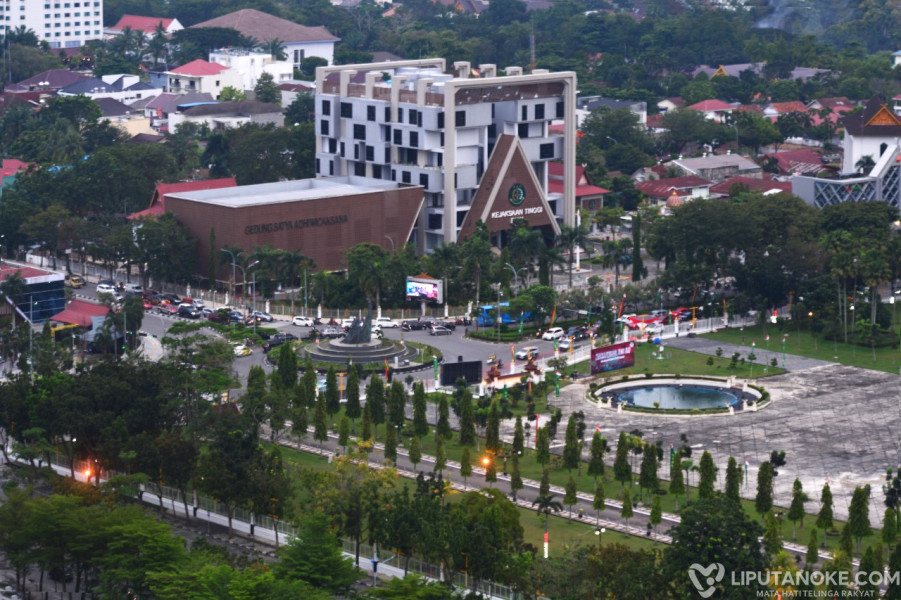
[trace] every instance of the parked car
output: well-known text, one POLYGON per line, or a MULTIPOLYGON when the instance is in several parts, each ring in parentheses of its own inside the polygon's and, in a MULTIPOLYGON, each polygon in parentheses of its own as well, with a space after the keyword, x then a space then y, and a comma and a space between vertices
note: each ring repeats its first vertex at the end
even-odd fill
POLYGON ((177 305, 182 303, 182 299, 177 294, 171 293, 165 293, 161 294, 161 298, 169 300, 173 304, 177 305))
POLYGON ((330 338, 334 339, 344 337, 345 333, 341 327, 335 326, 327 326, 321 330, 321 336, 325 338, 330 338))
POLYGON ((439 325, 432 326, 429 331, 429 334, 433 336, 445 335, 449 335, 453 332, 449 328, 439 325))
POLYGON ((173 304, 158 304, 157 307, 157 313, 170 316, 174 316, 178 314, 178 307, 173 304))
POLYGON ((102 293, 115 294, 117 290, 114 283, 110 282, 99 282, 96 287, 96 291, 98 294, 102 293))
POLYGON ((292 324, 296 326, 307 327, 313 327, 314 323, 312 317, 299 316, 295 316, 292 320, 292 324))
POLYGON ((190 304, 182 304, 177 307, 176 314, 179 316, 192 319, 198 319, 201 315, 200 311, 190 304))
POLYGON ((260 321, 271 322, 273 321, 273 316, 269 313, 262 311, 256 310, 251 313, 252 317, 256 318, 260 321))
POLYGON ((127 295, 141 295, 143 291, 142 286, 136 283, 125 283, 123 286, 123 292, 127 295))
POLYGON ((456 317, 453 322, 457 325, 470 326, 471 322, 470 318, 466 317, 456 317))
POLYGON ((539 348, 532 346, 522 348, 516 352, 514 356, 518 360, 526 360, 530 358, 537 359, 540 353, 539 348))
POLYGON ((444 320, 436 322, 432 326, 436 325, 445 327, 453 331, 456 329, 456 324, 451 320, 444 320))
POLYGON ((551 327, 542 334, 541 338, 544 340, 552 340, 559 339, 564 336, 565 332, 561 327, 551 327))
POLYGON ((84 278, 78 275, 71 275, 66 277, 65 285, 66 285, 75 289, 81 288, 85 286, 86 282, 84 278))
POLYGON ((143 306, 144 310, 151 310, 153 307, 153 305, 149 299, 145 298, 143 300, 143 306))
POLYGON ((267 343, 263 347, 263 352, 268 353, 273 348, 281 345, 289 341, 298 339, 296 335, 288 333, 280 332, 271 336, 267 343))
POLYGON ((576 347, 576 342, 573 338, 569 337, 564 337, 559 340, 557 344, 557 348, 559 352, 568 352, 576 347))
POLYGON ((401 328, 405 331, 418 331, 426 329, 426 324, 420 321, 414 320, 407 320, 402 323, 401 328))
POLYGON ((239 357, 247 356, 251 354, 251 349, 242 344, 237 344, 239 345, 234 346, 234 356, 239 357))
POLYGON ((584 326, 574 326, 566 329, 565 337, 570 337, 576 340, 580 340, 589 338, 589 333, 588 329, 584 326))
POLYGON ((397 328, 401 326, 395 321, 387 317, 380 317, 375 320, 375 323, 379 325, 383 328, 397 328))

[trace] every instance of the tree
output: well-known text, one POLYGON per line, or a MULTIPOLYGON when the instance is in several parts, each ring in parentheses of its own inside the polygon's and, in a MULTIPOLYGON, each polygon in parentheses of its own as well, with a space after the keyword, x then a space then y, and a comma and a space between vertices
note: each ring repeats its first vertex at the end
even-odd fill
POLYGON ((281 105, 281 93, 271 73, 263 73, 260 76, 254 88, 254 96, 256 100, 260 102, 281 105))
POLYGON ((740 491, 742 474, 735 458, 730 456, 727 466, 725 480, 725 487, 724 492, 726 497, 736 501, 740 501, 740 491))
POLYGON ((535 460, 538 464, 546 467, 550 462, 550 438, 547 424, 539 429, 536 435, 535 450, 535 460))
POLYGON ((407 396, 402 381, 393 380, 389 389, 388 400, 388 423, 401 430, 405 423, 405 409, 407 400, 407 396))
POLYGON ((386 459, 391 461, 396 465, 397 457, 398 431, 395 426, 388 424, 386 427, 386 431, 384 445, 384 454, 386 459))
POLYGON ((678 451, 674 456, 670 471, 670 477, 669 492, 675 496, 676 500, 676 506, 678 511, 678 500, 679 496, 685 493, 685 489, 684 480, 681 467, 682 457, 681 451, 678 451))
POLYGON ((436 444, 435 463, 434 470, 440 474, 446 467, 446 457, 445 442, 444 437, 436 436, 436 444))
POLYGON ((539 483, 539 496, 546 495, 550 494, 550 472, 549 468, 545 467, 542 472, 542 476, 539 483))
POLYGON ((817 517, 816 526, 824 531, 824 542, 826 532, 833 528, 833 500, 830 487, 827 482, 822 488, 820 500, 821 507, 817 517))
POLYGON ((238 102, 246 100, 246 94, 242 91, 232 86, 227 86, 222 89, 218 98, 219 102, 238 102))
POLYGON ((346 454, 349 443, 350 433, 350 420, 344 414, 339 421, 338 436, 338 444, 344 448, 346 454))
POLYGON ((592 505, 593 508, 596 512, 597 524, 599 527, 600 513, 607 508, 606 503, 605 489, 602 482, 596 485, 592 505))
POLYGON ((511 449, 514 456, 522 456, 524 449, 524 430, 521 416, 517 416, 515 421, 513 437, 511 449))
POLYGON ((793 529, 792 532, 792 540, 796 541, 796 525, 799 521, 803 529, 803 520, 805 515, 804 504, 810 499, 804 492, 800 481, 797 477, 793 483, 792 498, 789 510, 787 514, 787 519, 792 522, 793 529))
POLYGON ((452 437, 453 433, 449 423, 449 401, 445 395, 442 395, 438 402, 438 420, 436 426, 436 437, 440 437, 444 439, 449 439, 452 437))
POLYGON ((511 491, 511 495, 514 502, 516 502, 518 492, 524 488, 524 483, 521 474, 519 464, 519 459, 518 455, 514 454, 511 460, 510 481, 509 483, 511 491))
POLYGON ((415 473, 417 470, 417 465, 421 462, 422 456, 421 447, 420 442, 418 437, 414 436, 411 441, 410 445, 409 454, 409 459, 413 465, 414 471, 415 473))
POLYGON ((563 503, 569 507, 569 520, 571 520, 572 514, 572 507, 578 503, 577 490, 577 486, 575 481, 571 475, 570 475, 564 487, 565 492, 564 496, 563 503))
MULTIPOLYGON (((894 573, 901 572, 901 544, 894 547, 890 554, 888 564, 888 573, 894 573)), ((897 578, 891 578, 887 587, 884 597, 887 600, 901 600, 901 581, 897 578)))
POLYGON ((470 452, 468 447, 464 447, 461 458, 460 474, 464 481, 464 488, 466 487, 468 478, 472 473, 472 466, 471 461, 470 452))
POLYGON ((353 431, 355 431, 355 420, 361 416, 362 412, 360 399, 359 372, 357 366, 351 366, 348 370, 346 393, 345 414, 351 421, 353 431))
POLYGON ((361 438, 364 442, 373 439, 373 424, 370 410, 370 406, 368 403, 364 406, 361 427, 361 438))
POLYGON ((321 452, 323 442, 328 441, 328 415, 325 397, 321 396, 316 402, 314 410, 313 422, 314 430, 314 440, 319 441, 321 452))
POLYGON ((775 556, 783 546, 782 531, 782 513, 776 514, 772 509, 764 515, 764 548, 769 554, 775 556))
POLYGON ((474 446, 476 441, 475 418, 472 396, 468 390, 464 390, 463 394, 460 400, 460 405, 459 426, 460 430, 459 434, 460 444, 464 446, 474 446))
POLYGON ((713 496, 714 490, 714 483, 716 475, 716 468, 714 465, 712 457, 709 452, 705 450, 700 460, 699 467, 699 473, 698 496, 702 498, 709 498, 713 496))
POLYGON ((629 439, 626 432, 620 432, 619 438, 617 443, 616 454, 613 467, 614 475, 615 480, 625 485, 628 482, 631 486, 632 472, 628 457, 628 453, 630 448, 629 439))
POLYGON ((488 452, 496 455, 501 451, 502 447, 500 440, 499 428, 500 422, 500 411, 497 400, 492 400, 488 412, 485 431, 485 447, 488 452))
POLYGON ((649 496, 655 492, 658 486, 657 475, 657 470, 658 466, 657 459, 657 448, 654 444, 646 443, 643 448, 641 464, 639 470, 639 486, 642 490, 646 490, 649 496))
POLYGON ((545 533, 545 539, 547 539, 550 512, 559 512, 562 508, 562 504, 556 500, 554 495, 550 494, 543 494, 545 495, 540 495, 533 500, 532 505, 541 518, 543 516, 545 533))
POLYGON ((857 549, 859 553, 862 538, 871 534, 870 523, 868 514, 869 508, 869 500, 870 490, 869 486, 861 487, 857 486, 854 490, 849 508, 848 526, 856 541, 857 549))
POLYGON ((580 442, 578 438, 577 429, 577 423, 575 415, 571 413, 569 417, 565 433, 565 439, 563 453, 563 466, 570 472, 574 469, 579 467, 581 460, 580 442))
POLYGON ((487 457, 483 460, 485 468, 485 481, 493 487, 493 483, 497 482, 497 469, 496 462, 493 457, 487 457))
POLYGON ((657 526, 662 522, 662 515, 661 494, 654 494, 652 499, 649 520, 656 531, 657 526))
POLYGON ((358 577, 358 571, 353 567, 352 560, 342 554, 340 542, 331 530, 328 518, 319 512, 305 517, 297 537, 292 539, 290 543, 278 551, 280 561, 275 563, 273 568, 278 576, 288 580, 302 580, 317 588, 321 588, 333 594, 346 594, 358 577))
POLYGON ((423 382, 419 381, 414 384, 413 393, 413 431, 415 436, 422 437, 428 434, 429 428, 426 412, 427 406, 423 382))
MULTIPOLYGON (((723 566, 723 573, 748 570, 763 572, 770 564, 761 549, 759 539, 763 532, 759 524, 747 516, 739 505, 720 496, 700 499, 683 510, 680 523, 670 530, 673 540, 673 544, 664 550, 662 569, 664 577, 671 582, 674 597, 689 598, 697 595, 697 589, 689 576, 691 564, 708 565, 718 563, 723 566)), ((749 582, 747 586, 731 586, 727 575, 710 584, 716 587, 717 598, 743 598, 756 597, 758 590, 765 589, 762 582, 749 582)))
POLYGON ((757 483, 757 493, 755 499, 755 508, 758 513, 762 515, 770 511, 773 506, 773 469, 772 464, 768 462, 762 463, 758 472, 757 483))
POLYGON ((881 538, 884 544, 888 547, 894 546, 898 539, 899 530, 898 517, 896 510, 890 507, 887 507, 884 513, 881 538))
POLYGON ((384 381, 377 375, 372 375, 366 389, 367 407, 369 410, 373 425, 374 440, 378 438, 378 425, 385 423, 385 402, 384 381))
POLYGON ((631 489, 629 488, 624 488, 623 493, 623 499, 621 511, 621 517, 625 520, 627 527, 630 519, 634 516, 633 504, 632 502, 631 489))
POLYGON ((812 528, 810 534, 805 557, 805 562, 808 569, 810 569, 819 561, 818 546, 819 542, 816 528, 812 528))
POLYGON ((587 471, 589 475, 593 476, 596 484, 599 476, 602 477, 605 471, 604 456, 606 449, 606 439, 601 436, 600 432, 596 431, 592 438, 590 449, 590 457, 587 471))

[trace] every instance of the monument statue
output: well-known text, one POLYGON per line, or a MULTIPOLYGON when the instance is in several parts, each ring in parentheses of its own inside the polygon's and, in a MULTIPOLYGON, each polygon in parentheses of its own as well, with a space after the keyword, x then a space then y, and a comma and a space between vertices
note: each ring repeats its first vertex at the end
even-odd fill
POLYGON ((355 318, 347 333, 343 339, 343 343, 348 344, 365 344, 371 342, 372 320, 372 306, 371 301, 367 296, 367 316, 361 321, 359 318, 355 318))

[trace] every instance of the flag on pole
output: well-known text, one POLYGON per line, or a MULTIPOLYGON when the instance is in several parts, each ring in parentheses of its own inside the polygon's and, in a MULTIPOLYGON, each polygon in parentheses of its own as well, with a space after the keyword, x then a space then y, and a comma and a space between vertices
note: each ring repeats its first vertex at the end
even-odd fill
POLYGON ((514 344, 512 344, 510 345, 511 357, 511 362, 515 361, 515 355, 514 348, 514 344))
POLYGON ((554 304, 552 312, 550 319, 550 323, 549 327, 553 327, 554 322, 556 317, 556 313, 557 309, 556 304, 554 304))
MULTIPOLYGON (((518 334, 521 336, 523 332, 524 324, 524 311, 521 311, 520 317, 519 328, 518 334)), ((511 344, 511 348, 512 350, 512 346, 511 344)))
POLYGON ((561 374, 559 371, 555 371, 555 396, 559 398, 560 392, 560 378, 561 374))
POLYGON ((596 433, 600 434, 601 433, 601 429, 600 425, 596 425, 596 433))
POLYGON ((671 443, 670 452, 670 468, 672 469, 675 457, 675 452, 674 445, 675 444, 671 443))
POLYGON ((747 459, 744 460, 745 480, 746 487, 748 484, 748 479, 749 463, 747 459))
POLYGON ((438 374, 439 366, 438 359, 436 355, 433 355, 433 360, 434 376, 437 381, 438 378, 438 374))
POLYGON ((389 364, 387 360, 387 359, 384 360, 385 368, 385 378, 387 382, 389 370, 389 364))
POLYGON ((592 306, 590 303, 589 308, 587 314, 586 325, 590 326, 592 313, 592 306))
POLYGON ((621 317, 623 313, 626 299, 626 293, 624 293, 618 310, 617 313, 617 317, 621 317))

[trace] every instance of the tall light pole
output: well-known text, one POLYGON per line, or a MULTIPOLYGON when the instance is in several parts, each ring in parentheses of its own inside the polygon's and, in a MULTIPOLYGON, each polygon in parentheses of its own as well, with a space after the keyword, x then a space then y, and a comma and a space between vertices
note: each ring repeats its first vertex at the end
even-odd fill
POLYGON ((513 274, 514 278, 514 291, 519 291, 519 279, 518 274, 519 272, 527 270, 527 267, 521 267, 520 269, 516 269, 513 265, 509 263, 505 263, 505 266, 511 270, 513 274))
POLYGON ((235 289, 235 278, 236 258, 235 253, 230 250, 226 248, 223 248, 219 251, 227 253, 230 255, 232 263, 232 287, 231 292, 233 301, 234 301, 235 289))
MULTIPOLYGON (((256 288, 255 277, 256 273, 255 270, 252 274, 252 305, 253 329, 255 335, 256 333, 256 327, 257 319, 255 314, 256 310, 256 305, 255 301, 256 293, 256 288)), ((259 260, 252 262, 246 269, 252 269, 259 264, 259 260)))
POLYGON ((501 299, 502 293, 500 283, 498 283, 498 290, 497 313, 497 332, 498 336, 497 338, 498 344, 500 341, 501 317, 501 299))

